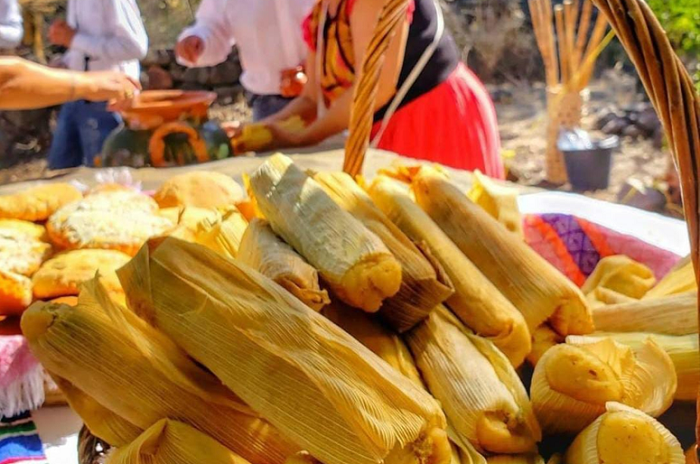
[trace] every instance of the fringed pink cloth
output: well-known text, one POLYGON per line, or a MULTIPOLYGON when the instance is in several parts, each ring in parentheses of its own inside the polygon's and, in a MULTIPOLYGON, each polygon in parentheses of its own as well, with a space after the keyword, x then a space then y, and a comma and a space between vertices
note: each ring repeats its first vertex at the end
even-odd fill
POLYGON ((13 417, 23 412, 36 409, 43 404, 45 397, 45 382, 48 378, 43 368, 29 350, 28 344, 22 336, 0 336, 0 417, 13 417))

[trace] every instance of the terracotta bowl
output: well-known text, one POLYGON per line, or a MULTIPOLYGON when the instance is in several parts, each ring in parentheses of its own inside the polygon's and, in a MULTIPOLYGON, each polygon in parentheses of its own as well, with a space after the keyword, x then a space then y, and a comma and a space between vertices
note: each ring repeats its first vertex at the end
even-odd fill
POLYGON ((179 119, 183 116, 206 117, 208 109, 216 98, 216 94, 212 92, 200 91, 191 91, 170 90, 166 91, 144 91, 135 97, 127 108, 122 108, 120 112, 126 121, 130 124, 134 123, 143 126, 152 126, 179 119))

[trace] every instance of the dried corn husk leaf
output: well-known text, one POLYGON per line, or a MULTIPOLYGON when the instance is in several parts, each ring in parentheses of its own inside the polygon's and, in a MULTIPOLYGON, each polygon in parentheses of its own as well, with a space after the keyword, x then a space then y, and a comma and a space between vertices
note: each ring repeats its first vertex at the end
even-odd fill
POLYGON ((541 433, 525 390, 514 369, 500 351, 487 340, 469 333, 447 309, 441 306, 435 309, 426 320, 406 335, 406 339, 420 371, 431 393, 441 402, 453 429, 462 440, 468 441, 480 452, 503 454, 515 454, 535 451, 537 442, 541 440, 541 433))
POLYGON ((524 237, 522 217, 520 213, 517 200, 518 196, 517 190, 497 183, 477 170, 474 174, 472 187, 467 194, 468 198, 483 209, 490 215, 501 223, 509 230, 516 233, 519 237, 524 237))
POLYGON ((212 224, 218 222, 222 216, 217 210, 194 207, 175 207, 160 209, 158 214, 167 218, 173 223, 178 225, 167 235, 176 237, 185 240, 195 242, 198 234, 201 223, 212 224))
POLYGON ((227 386, 301 447, 326 464, 412 463, 442 464, 450 458, 444 416, 434 399, 339 328, 260 274, 234 261, 223 258, 199 246, 168 237, 160 243, 151 242, 121 273, 131 306, 175 340, 186 352, 213 372, 227 386))
POLYGON ((85 285, 76 307, 46 303, 35 303, 22 317, 22 329, 34 354, 51 373, 64 379, 125 420, 144 430, 165 417, 184 422, 206 433, 255 464, 282 464, 287 456, 297 451, 297 447, 281 436, 277 430, 242 403, 215 378, 198 367, 174 343, 130 312, 114 304, 101 286, 93 281, 85 285))
POLYGON ((322 314, 352 336, 370 350, 420 387, 426 389, 416 367, 411 354, 401 338, 368 314, 360 313, 338 302, 334 302, 323 310, 322 314))
POLYGON ((672 405, 677 385, 674 366, 668 354, 649 338, 636 351, 609 338, 589 343, 570 343, 558 345, 546 352, 537 365, 532 378, 531 395, 533 406, 540 423, 547 434, 578 433, 605 412, 606 403, 612 401, 619 402, 638 409, 657 418, 672 405))
POLYGON ((249 464, 246 460, 237 455, 209 436, 181 422, 166 419, 162 419, 149 428, 135 440, 126 446, 112 451, 106 459, 106 464, 198 464, 202 463, 211 464, 249 464))
POLYGON ((563 458, 563 464, 647 464, 683 464, 685 460, 680 444, 674 436, 656 420, 640 411, 618 403, 610 403, 606 406, 607 411, 578 435, 563 458))
POLYGON ((700 352, 698 334, 677 336, 630 332, 631 333, 611 332, 596 332, 590 336, 584 337, 573 336, 567 337, 567 341, 571 341, 575 343, 584 343, 607 337, 614 339, 617 342, 629 346, 634 349, 639 349, 649 337, 668 354, 675 367, 677 379, 677 388, 675 396, 675 400, 692 401, 697 400, 697 395, 700 384, 700 352))
POLYGON ((656 283, 656 279, 652 270, 646 266, 623 255, 616 255, 603 258, 598 264, 581 289, 584 294, 588 295, 593 292, 598 288, 606 288, 635 299, 641 299, 656 283))
POLYGON ((311 308, 317 311, 330 302, 327 291, 320 289, 317 271, 311 266, 287 244, 274 233, 266 221, 259 219, 253 219, 246 230, 241 241, 237 257, 239 261, 251 267, 277 283, 311 308))
POLYGON ((318 173, 313 177, 338 205, 351 214, 380 238, 402 266, 402 284, 398 293, 385 301, 380 314, 391 326, 401 333, 411 328, 426 317, 435 306, 444 302, 454 291, 439 264, 432 262, 418 248, 372 201, 350 176, 344 173, 318 173))
POLYGON ((692 261, 689 256, 682 260, 645 295, 643 299, 649 299, 690 292, 696 292, 698 290, 692 261))
POLYGON ((143 432, 142 428, 138 427, 100 404, 97 400, 88 395, 68 381, 56 375, 51 376, 60 389, 72 410, 78 414, 92 434, 112 446, 125 446, 137 438, 143 432))
POLYGON ((455 292, 446 302, 464 324, 479 335, 490 339, 510 360, 514 366, 520 366, 531 349, 530 333, 522 315, 493 285, 422 210, 411 199, 403 186, 396 181, 385 176, 378 176, 367 190, 378 207, 412 240, 417 243, 422 243, 442 266, 455 288, 455 292))
POLYGON ((499 223, 473 203, 441 174, 433 169, 423 167, 413 179, 412 188, 416 201, 452 240, 456 245, 515 306, 523 315, 531 331, 548 321, 551 328, 561 335, 591 333, 593 329, 591 314, 586 301, 579 289, 555 268, 522 241, 516 239, 499 223))
POLYGON ((558 334, 547 325, 542 325, 535 330, 533 334, 532 350, 527 358, 528 361, 532 366, 536 366, 541 358, 548 350, 557 345, 564 342, 565 338, 558 334))
POLYGON ((259 207, 275 232, 279 235, 317 269, 322 277, 340 299, 352 306, 371 312, 376 312, 386 298, 393 296, 399 291, 402 277, 401 266, 377 236, 365 228, 360 222, 338 206, 323 190, 318 183, 301 170, 288 158, 282 155, 275 155, 262 164, 250 177, 250 183, 259 207))
POLYGON ((224 212, 221 218, 214 221, 206 220, 199 223, 197 232, 195 236, 195 242, 208 248, 228 258, 236 258, 242 238, 248 226, 248 222, 243 216, 238 209, 233 208, 224 212))
POLYGON ((635 302, 638 300, 609 289, 604 287, 598 287, 586 295, 590 307, 593 308, 601 306, 635 302))
POLYGON ((698 333, 698 296, 696 292, 692 292, 655 298, 609 306, 593 308, 593 315, 596 330, 606 332, 645 332, 672 335, 683 335, 698 333))

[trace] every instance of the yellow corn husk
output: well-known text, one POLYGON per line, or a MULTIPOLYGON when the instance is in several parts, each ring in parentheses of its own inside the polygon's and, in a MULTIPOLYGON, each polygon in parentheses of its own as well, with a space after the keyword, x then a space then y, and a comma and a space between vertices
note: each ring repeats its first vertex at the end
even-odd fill
POLYGON ((248 226, 248 222, 243 216, 238 209, 230 209, 223 214, 221 218, 215 221, 211 221, 207 220, 200 222, 195 237, 195 242, 208 248, 228 258, 234 258, 237 256, 241 241, 248 226))
POLYGON ((487 463, 490 464, 546 464, 541 456, 533 454, 528 455, 503 456, 495 456, 487 458, 487 463))
POLYGON ((652 270, 645 265, 635 261, 628 257, 623 255, 616 255, 603 258, 598 264, 581 289, 584 294, 588 295, 597 288, 606 288, 635 299, 641 299, 656 283, 656 279, 652 270))
POLYGON ((693 266, 691 258, 687 257, 682 260, 650 290, 645 294, 644 299, 650 299, 690 292, 697 292, 698 290, 693 266))
POLYGON ((225 259, 200 246, 169 238, 158 244, 152 242, 143 248, 132 262, 120 271, 132 307, 154 323, 195 359, 212 371, 224 384, 301 447, 326 464, 357 464, 386 463, 444 464, 449 457, 445 418, 437 402, 426 393, 320 314, 315 312, 265 277, 233 260, 225 259))
POLYGON ((285 464, 322 464, 322 463, 305 451, 300 451, 291 456, 286 460, 285 464))
POLYGON ((148 429, 131 443, 108 454, 105 464, 248 464, 248 462, 209 436, 183 423, 163 418, 148 429))
POLYGON ((445 307, 441 306, 433 311, 429 317, 406 335, 406 339, 418 367, 430 391, 442 404, 452 428, 464 441, 468 441, 480 452, 500 454, 517 454, 535 451, 537 442, 541 440, 541 432, 521 380, 505 356, 489 341, 468 332, 457 319, 445 307))
POLYGON ((401 338, 383 325, 380 321, 373 319, 370 315, 358 312, 338 302, 334 302, 323 310, 322 314, 352 336, 370 350, 420 387, 426 389, 416 367, 411 354, 401 338))
POLYGON ((142 428, 138 427, 100 404, 97 400, 88 395, 68 381, 56 375, 51 376, 63 394, 72 410, 78 414, 92 434, 106 443, 116 447, 125 446, 137 438, 143 432, 142 428))
POLYGON ((586 295, 589 305, 593 309, 602 306, 636 302, 638 300, 609 289, 604 287, 596 287, 593 291, 586 295))
POLYGON ((393 297, 386 300, 379 314, 393 327, 401 333, 410 329, 426 317, 435 306, 442 303, 454 292, 449 281, 438 264, 430 261, 421 251, 372 201, 350 176, 344 173, 318 173, 313 177, 340 207, 347 211, 360 221, 368 229, 379 237, 402 266, 402 283, 399 292, 393 297))
POLYGON ((677 439, 656 420, 640 411, 618 403, 608 403, 606 412, 597 419, 576 437, 564 456, 563 464, 684 464, 683 451, 677 439))
POLYGON ((433 169, 423 167, 413 180, 412 189, 418 203, 457 246, 523 314, 531 332, 547 321, 554 330, 561 335, 590 333, 594 330, 590 310, 584 297, 577 287, 523 241, 515 239, 503 226, 473 203, 441 174, 433 169))
POLYGON ((200 229, 200 223, 210 224, 217 223, 220 219, 220 214, 217 210, 194 207, 185 207, 183 208, 175 207, 160 209, 158 214, 171 220, 176 226, 168 235, 176 237, 185 240, 195 242, 200 229))
POLYGON ((547 325, 542 325, 535 330, 533 334, 532 349, 527 358, 528 362, 533 366, 537 365, 544 354, 550 349, 559 344, 564 342, 565 338, 558 334, 547 325))
POLYGON ((495 287, 422 210, 412 201, 408 194, 397 181, 385 176, 378 176, 370 186, 368 192, 375 203, 410 239, 417 243, 423 243, 432 255, 441 264, 455 289, 455 293, 447 301, 447 305, 455 312, 462 322, 479 335, 490 339, 509 359, 514 366, 520 366, 531 349, 530 333, 522 315, 495 287))
POLYGON ((274 233, 266 221, 259 219, 253 219, 246 230, 240 243, 237 259, 241 262, 251 267, 277 283, 311 308, 318 311, 330 302, 327 291, 320 289, 317 271, 311 266, 288 245, 274 233))
POLYGON ((402 278, 401 266, 377 236, 365 228, 362 223, 338 206, 318 184, 283 155, 274 155, 250 176, 250 185, 260 208, 275 232, 313 265, 338 297, 350 305, 371 312, 376 312, 386 298, 393 296, 399 291, 402 278))
POLYGON ((668 354, 675 367, 678 385, 675 396, 675 400, 688 401, 693 401, 697 399, 698 388, 700 384, 700 348, 697 334, 677 336, 643 333, 597 332, 589 336, 585 337, 571 336, 566 339, 576 343, 582 343, 591 342, 597 339, 608 337, 613 339, 617 342, 637 349, 643 345, 649 337, 668 354))
POLYGON ((51 373, 61 377, 125 420, 144 430, 165 417, 184 422, 209 435, 254 464, 283 464, 286 457, 299 449, 238 399, 215 378, 201 369, 171 341, 129 311, 114 305, 103 288, 92 281, 84 286, 76 307, 47 303, 36 303, 24 314, 21 322, 22 330, 34 354, 51 373))
POLYGON ((593 315, 596 330, 606 332, 645 332, 672 335, 683 335, 698 333, 698 296, 695 292, 650 299, 646 299, 622 304, 593 308, 593 315))
POLYGON ((558 345, 546 352, 537 365, 533 375, 530 393, 534 410, 545 434, 576 434, 605 412, 606 403, 613 401, 622 403, 640 410, 657 418, 671 406, 677 386, 674 366, 668 354, 651 339, 645 340, 642 346, 634 350, 609 338, 589 343, 578 344, 570 343, 558 345))
POLYGON ((518 194, 517 190, 499 184, 477 170, 474 174, 472 187, 467 194, 468 198, 483 209, 490 215, 501 223, 509 230, 516 233, 520 238, 524 236, 522 217, 517 203, 518 194))

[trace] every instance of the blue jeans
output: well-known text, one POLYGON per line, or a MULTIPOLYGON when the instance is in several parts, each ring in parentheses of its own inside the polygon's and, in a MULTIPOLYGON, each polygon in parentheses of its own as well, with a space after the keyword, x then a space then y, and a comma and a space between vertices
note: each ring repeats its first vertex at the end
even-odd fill
POLYGON ((294 99, 282 97, 281 95, 261 95, 249 93, 248 96, 248 104, 252 107, 253 115, 253 120, 257 122, 280 111, 294 99))
POLYGON ((116 113, 107 111, 105 102, 90 102, 82 100, 67 103, 63 105, 58 116, 58 122, 48 156, 48 165, 50 169, 63 169, 82 165, 93 166, 95 157, 100 153, 104 142, 107 137, 121 122, 121 117, 116 113))

